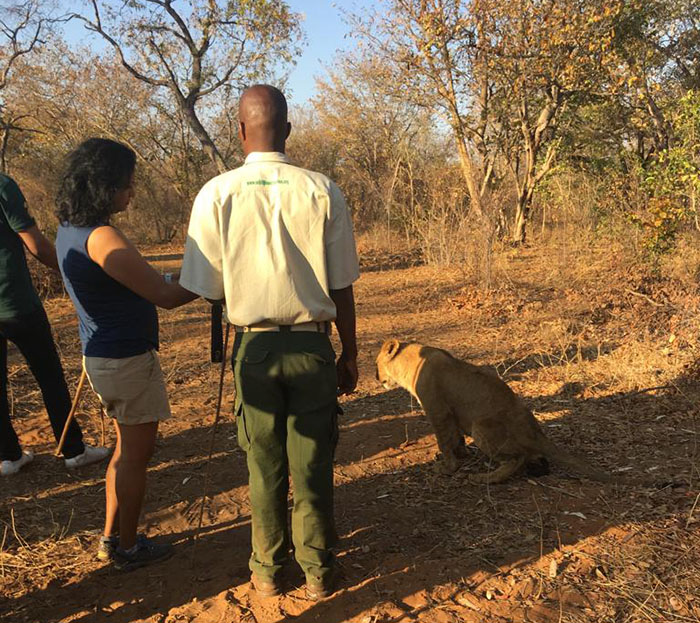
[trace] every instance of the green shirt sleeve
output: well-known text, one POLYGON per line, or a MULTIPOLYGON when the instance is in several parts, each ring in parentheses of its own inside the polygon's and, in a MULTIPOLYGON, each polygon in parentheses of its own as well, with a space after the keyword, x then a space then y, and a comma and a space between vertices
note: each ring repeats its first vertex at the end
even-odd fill
POLYGON ((35 225, 35 220, 30 216, 26 205, 26 201, 18 185, 11 178, 7 178, 7 182, 0 191, 0 208, 9 226, 13 231, 18 232, 24 231, 35 225))

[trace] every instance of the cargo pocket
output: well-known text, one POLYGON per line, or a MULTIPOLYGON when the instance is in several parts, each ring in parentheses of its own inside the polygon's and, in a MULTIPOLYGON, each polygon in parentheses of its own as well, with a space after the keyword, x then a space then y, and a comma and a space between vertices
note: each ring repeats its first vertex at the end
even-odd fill
POLYGON ((250 439, 247 428, 247 423, 245 418, 245 414, 242 402, 239 402, 235 412, 237 427, 237 440, 240 447, 246 452, 248 452, 250 445, 250 439))
POLYGON ((317 362, 323 364, 329 364, 329 365, 334 363, 334 357, 323 354, 312 352, 305 351, 301 354, 308 356, 317 362))
POLYGON ((312 358, 317 362, 323 364, 334 365, 336 357, 332 346, 329 341, 320 344, 316 344, 310 349, 305 349, 302 354, 312 358))
POLYGON ((234 352, 233 357, 233 369, 234 375, 240 382, 236 388, 238 394, 243 396, 245 391, 245 385, 255 383, 265 375, 265 368, 263 364, 265 364, 269 354, 269 350, 259 349, 245 349, 241 348, 234 352))
POLYGON ((249 343, 245 345, 235 348, 232 357, 235 364, 240 364, 244 363, 253 365, 263 363, 269 354, 269 350, 265 348, 255 347, 249 343))
POLYGON ((330 400, 335 401, 337 394, 337 375, 335 361, 335 357, 332 348, 328 347, 327 349, 311 350, 305 350, 300 353, 300 361, 298 369, 299 374, 308 378, 313 378, 313 391, 319 407, 327 405, 330 400))

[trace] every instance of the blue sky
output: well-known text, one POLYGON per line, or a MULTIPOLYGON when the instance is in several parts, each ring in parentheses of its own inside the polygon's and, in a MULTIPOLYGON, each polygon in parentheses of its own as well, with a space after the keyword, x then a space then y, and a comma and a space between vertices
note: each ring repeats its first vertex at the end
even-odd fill
MULTIPOLYGON (((325 74, 324 66, 330 66, 338 50, 353 48, 354 42, 348 35, 349 29, 342 16, 342 11, 358 12, 374 5, 370 0, 286 0, 293 11, 304 16, 303 29, 306 35, 307 43, 301 55, 291 73, 288 82, 290 101, 297 104, 303 103, 315 94, 315 77, 325 74)), ((66 33, 69 40, 78 43, 100 45, 83 27, 79 21, 75 20, 67 25, 66 33)))
POLYGON ((368 6, 371 2, 355 0, 339 0, 335 2, 328 0, 287 0, 292 10, 305 16, 303 26, 307 39, 307 45, 290 76, 289 85, 292 92, 291 100, 296 103, 304 102, 315 94, 315 77, 325 74, 324 65, 329 67, 338 49, 350 49, 354 45, 352 40, 348 35, 348 26, 343 22, 341 10, 354 11, 363 5, 368 6))

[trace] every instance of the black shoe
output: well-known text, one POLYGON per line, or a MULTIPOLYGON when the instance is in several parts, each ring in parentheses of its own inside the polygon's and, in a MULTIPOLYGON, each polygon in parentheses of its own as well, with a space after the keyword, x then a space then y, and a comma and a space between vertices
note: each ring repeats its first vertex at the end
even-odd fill
POLYGON ((136 547, 136 551, 132 552, 127 551, 119 547, 115 550, 113 558, 115 568, 121 571, 130 571, 168 558, 173 554, 173 549, 172 545, 163 543, 159 544, 155 543, 151 540, 144 537, 142 540, 137 540, 136 547))

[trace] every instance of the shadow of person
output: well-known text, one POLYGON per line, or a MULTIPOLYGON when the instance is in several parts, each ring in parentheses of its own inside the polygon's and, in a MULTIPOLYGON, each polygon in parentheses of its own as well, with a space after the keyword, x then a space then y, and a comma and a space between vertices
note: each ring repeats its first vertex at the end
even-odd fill
MULTIPOLYGON (((207 462, 211 428, 189 429, 161 440, 152 464, 149 468, 144 510, 152 524, 165 519, 179 526, 188 524, 202 495, 205 479, 207 483, 207 494, 211 497, 222 495, 247 483, 244 457, 231 439, 235 437, 233 423, 223 422, 218 426, 214 456, 207 462)), ((57 531, 67 530, 70 525, 70 532, 94 532, 101 527, 104 514, 104 463, 88 468, 95 477, 86 479, 87 472, 83 470, 79 475, 63 470, 46 470, 39 464, 36 469, 27 471, 22 480, 12 483, 2 492, 3 502, 0 518, 6 525, 14 524, 25 542, 30 544, 55 537, 57 531), (28 490, 34 492, 30 497, 21 493, 28 490)), ((51 458, 43 457, 42 464, 51 458)))
MULTIPOLYGON (((342 534, 338 559, 343 575, 339 592, 331 599, 317 605, 304 600, 301 588, 292 588, 281 601, 284 608, 301 607, 298 620, 340 623, 381 601, 393 605, 387 609, 412 609, 415 593, 449 585, 480 573, 490 575, 497 566, 535 555, 540 549, 539 541, 526 535, 538 527, 532 520, 514 528, 513 514, 528 498, 508 502, 523 483, 515 483, 490 491, 491 502, 481 504, 485 490, 465 486, 464 480, 440 478, 427 465, 415 465, 409 468, 358 479, 337 488, 339 528, 342 534), (494 528, 494 519, 505 524, 494 528), (515 549, 503 548, 506 542, 515 549), (508 540, 502 537, 512 531, 508 540)), ((2 606, 3 621, 10 623, 33 620, 51 623, 65 620, 129 622, 159 615, 163 621, 167 614, 194 602, 207 607, 225 599, 230 614, 270 607, 248 592, 249 518, 245 515, 234 521, 205 527, 197 544, 196 568, 190 567, 191 548, 181 546, 173 559, 124 575, 96 565, 78 580, 65 584, 57 581, 2 606)), ((180 545, 193 534, 193 528, 171 536, 180 545)), ((537 490, 531 492, 547 510, 548 493, 537 490)))
MULTIPOLYGON (((472 486, 461 477, 445 478, 434 473, 430 460, 400 468, 399 459, 390 457, 382 463, 383 471, 349 481, 336 488, 337 518, 341 538, 338 560, 343 575, 338 594, 316 605, 304 600, 299 588, 273 603, 286 612, 294 612, 298 622, 342 623, 368 611, 382 612, 385 620, 399 620, 400 616, 436 607, 437 600, 466 591, 478 597, 495 577, 551 555, 575 558, 577 542, 601 534, 618 524, 650 519, 650 492, 548 476, 534 483, 518 477, 496 487, 472 486)), ((242 515, 238 520, 206 526, 199 543, 196 572, 187 568, 188 547, 169 561, 123 576, 102 568, 95 568, 68 586, 56 582, 5 605, 3 621, 37 620, 52 623, 69 618, 73 621, 112 621, 123 623, 159 615, 163 621, 170 612, 192 613, 207 608, 220 608, 224 620, 241 620, 246 612, 258 613, 261 621, 270 607, 247 592, 249 543, 248 516, 242 515)), ((662 500, 668 514, 674 512, 673 495, 666 492, 662 500)), ((173 535, 180 542, 193 534, 191 528, 173 535)), ((502 591, 493 602, 500 605, 511 595, 502 591)))
MULTIPOLYGON (((342 576, 337 594, 317 605, 304 600, 302 590, 293 586, 288 595, 265 604, 248 592, 249 524, 245 506, 238 518, 206 525, 199 543, 196 571, 187 566, 189 548, 183 547, 173 559, 124 577, 94 564, 68 583, 54 582, 0 606, 3 622, 114 621, 121 623, 150 617, 165 622, 169 612, 191 618, 209 608, 222 620, 243 620, 252 614, 258 621, 279 620, 288 614, 301 622, 343 623, 370 612, 383 621, 399 621, 408 616, 436 617, 447 608, 458 608, 462 598, 476 604, 481 621, 492 615, 518 620, 554 621, 566 611, 585 620, 584 606, 563 600, 563 589, 576 592, 578 583, 585 586, 595 565, 583 544, 598 538, 622 542, 631 523, 641 531, 645 525, 689 515, 694 497, 690 489, 652 489, 563 479, 555 464, 552 474, 534 481, 520 476, 496 486, 470 485, 463 470, 450 479, 436 474, 432 467, 437 447, 424 417, 407 411, 407 400, 395 391, 347 401, 336 467, 347 475, 336 488, 336 515, 339 532, 338 561, 342 576), (411 456, 400 452, 401 429, 413 426, 411 456), (543 597, 536 605, 528 592, 533 576, 543 597), (550 561, 568 569, 567 574, 549 578, 550 561), (365 455, 354 435, 360 435, 370 449, 365 455)), ((558 418, 543 423, 551 440, 610 470, 627 467, 666 477, 678 473, 693 481, 698 462, 695 407, 700 392, 693 378, 680 377, 662 392, 629 392, 600 397, 585 397, 585 388, 568 388, 554 395, 565 402, 558 418)), ((244 471, 242 454, 216 465, 222 479, 214 488, 223 490, 231 469, 244 471)), ((180 543, 192 535, 192 526, 172 533, 180 543)), ((680 538, 691 539, 693 526, 677 527, 680 538)), ((545 395, 527 401, 535 404, 552 399, 545 395)))
POLYGON ((9 602, 0 608, 0 615, 3 621, 41 621, 45 623, 61 621, 65 619, 88 622, 106 620, 125 623, 159 614, 166 614, 172 608, 197 598, 202 599, 248 580, 246 553, 250 539, 249 517, 242 516, 235 520, 203 528, 194 546, 192 539, 195 528, 171 535, 170 539, 175 545, 175 554, 171 559, 128 573, 120 573, 109 565, 105 566, 100 563, 88 563, 90 570, 77 581, 68 584, 58 581, 49 582, 46 587, 9 602), (232 552, 238 555, 224 556, 221 552, 232 552))
MULTIPOLYGON (((164 522, 170 528, 184 529, 196 515, 206 479, 207 495, 212 498, 223 496, 228 498, 230 504, 241 505, 234 501, 232 492, 247 485, 245 455, 238 445, 236 423, 226 413, 217 426, 212 460, 207 462, 212 433, 212 424, 183 429, 171 434, 166 431, 158 446, 149 469, 149 480, 144 506, 144 514, 153 528, 164 522)), ((30 544, 55 537, 57 529, 63 530, 69 525, 71 533, 94 532, 101 526, 104 510, 104 464, 91 466, 78 474, 49 468, 52 457, 42 455, 23 475, 22 479, 5 483, 1 496, 3 500, 0 520, 9 526, 14 522, 25 541, 30 544), (33 491, 31 496, 24 495, 26 491, 33 491)), ((340 422, 343 439, 337 458, 339 467, 367 461, 387 450, 394 455, 405 454, 413 443, 430 433, 429 426, 420 413, 411 412, 410 399, 393 392, 344 402, 345 413, 340 422)))

